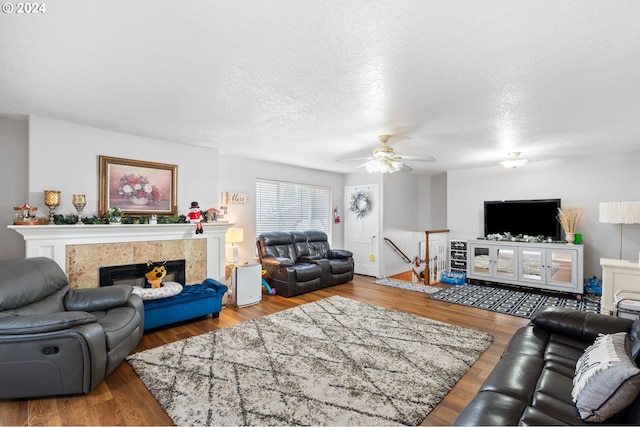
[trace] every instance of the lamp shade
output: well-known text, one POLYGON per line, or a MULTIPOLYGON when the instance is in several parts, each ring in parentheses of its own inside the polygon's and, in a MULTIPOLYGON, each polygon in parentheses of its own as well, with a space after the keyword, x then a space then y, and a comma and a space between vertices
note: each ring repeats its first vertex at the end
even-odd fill
POLYGON ((640 223, 640 202, 623 201, 625 202, 601 202, 599 205, 599 222, 603 223, 622 224, 636 224, 640 223))
POLYGON ((228 243, 239 243, 243 242, 243 229, 241 228, 229 228, 226 233, 225 240, 228 243))

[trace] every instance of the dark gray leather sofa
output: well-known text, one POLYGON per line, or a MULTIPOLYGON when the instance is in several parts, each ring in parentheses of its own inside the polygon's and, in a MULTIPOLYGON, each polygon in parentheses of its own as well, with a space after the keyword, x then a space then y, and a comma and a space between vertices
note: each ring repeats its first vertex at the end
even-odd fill
POLYGON ((66 275, 55 261, 42 257, 0 262, 0 399, 6 399, 87 393, 115 369, 136 346, 143 334, 144 310, 142 300, 131 292, 131 286, 114 286, 98 288, 70 290, 66 275))
MULTIPOLYGON (((472 425, 477 426, 500 425, 595 425, 581 419, 578 410, 572 400, 571 394, 576 364, 586 348, 592 344, 600 333, 607 334, 627 331, 627 345, 637 365, 640 360, 640 322, 605 315, 588 313, 566 308, 547 307, 537 311, 532 318, 530 324, 518 330, 508 344, 499 362, 484 383, 475 397, 459 415, 452 425, 472 425)), ((625 424, 640 425, 640 396, 631 405, 603 423, 594 424, 618 425, 625 424)))
POLYGON ((266 279, 270 286, 276 289, 276 294, 288 297, 347 282, 353 279, 354 269, 353 255, 350 251, 342 250, 331 250, 326 233, 317 230, 285 232, 279 231, 264 233, 259 236, 257 240, 258 253, 262 266, 267 272, 266 279))

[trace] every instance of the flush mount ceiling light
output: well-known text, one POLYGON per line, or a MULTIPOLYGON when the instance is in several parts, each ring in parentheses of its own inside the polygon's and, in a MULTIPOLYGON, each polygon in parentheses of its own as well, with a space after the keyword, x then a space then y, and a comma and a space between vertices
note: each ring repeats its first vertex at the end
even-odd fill
POLYGON ((512 152, 508 154, 509 158, 500 162, 501 165, 507 168, 512 168, 514 169, 525 165, 528 163, 528 159, 523 158, 519 158, 521 152, 512 152))

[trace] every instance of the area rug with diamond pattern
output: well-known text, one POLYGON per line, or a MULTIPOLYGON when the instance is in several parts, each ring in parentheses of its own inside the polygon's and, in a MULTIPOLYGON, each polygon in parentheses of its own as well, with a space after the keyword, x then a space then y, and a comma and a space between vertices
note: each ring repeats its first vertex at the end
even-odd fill
POLYGON ((488 285, 466 284, 443 289, 429 298, 511 315, 528 318, 539 308, 545 306, 551 306, 566 307, 596 313, 600 313, 600 302, 584 298, 580 300, 557 295, 537 293, 497 286, 488 285))
POLYGON ((176 425, 418 425, 451 389, 492 342, 492 334, 477 331, 338 296, 333 296, 236 325, 133 354, 127 360, 176 425))

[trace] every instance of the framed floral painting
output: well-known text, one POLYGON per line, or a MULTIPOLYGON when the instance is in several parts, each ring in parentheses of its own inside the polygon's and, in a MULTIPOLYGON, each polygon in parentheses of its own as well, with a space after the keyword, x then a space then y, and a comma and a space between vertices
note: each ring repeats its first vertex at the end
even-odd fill
POLYGON ((99 215, 103 215, 110 209, 117 207, 129 215, 177 215, 177 165, 126 159, 99 155, 99 215))

